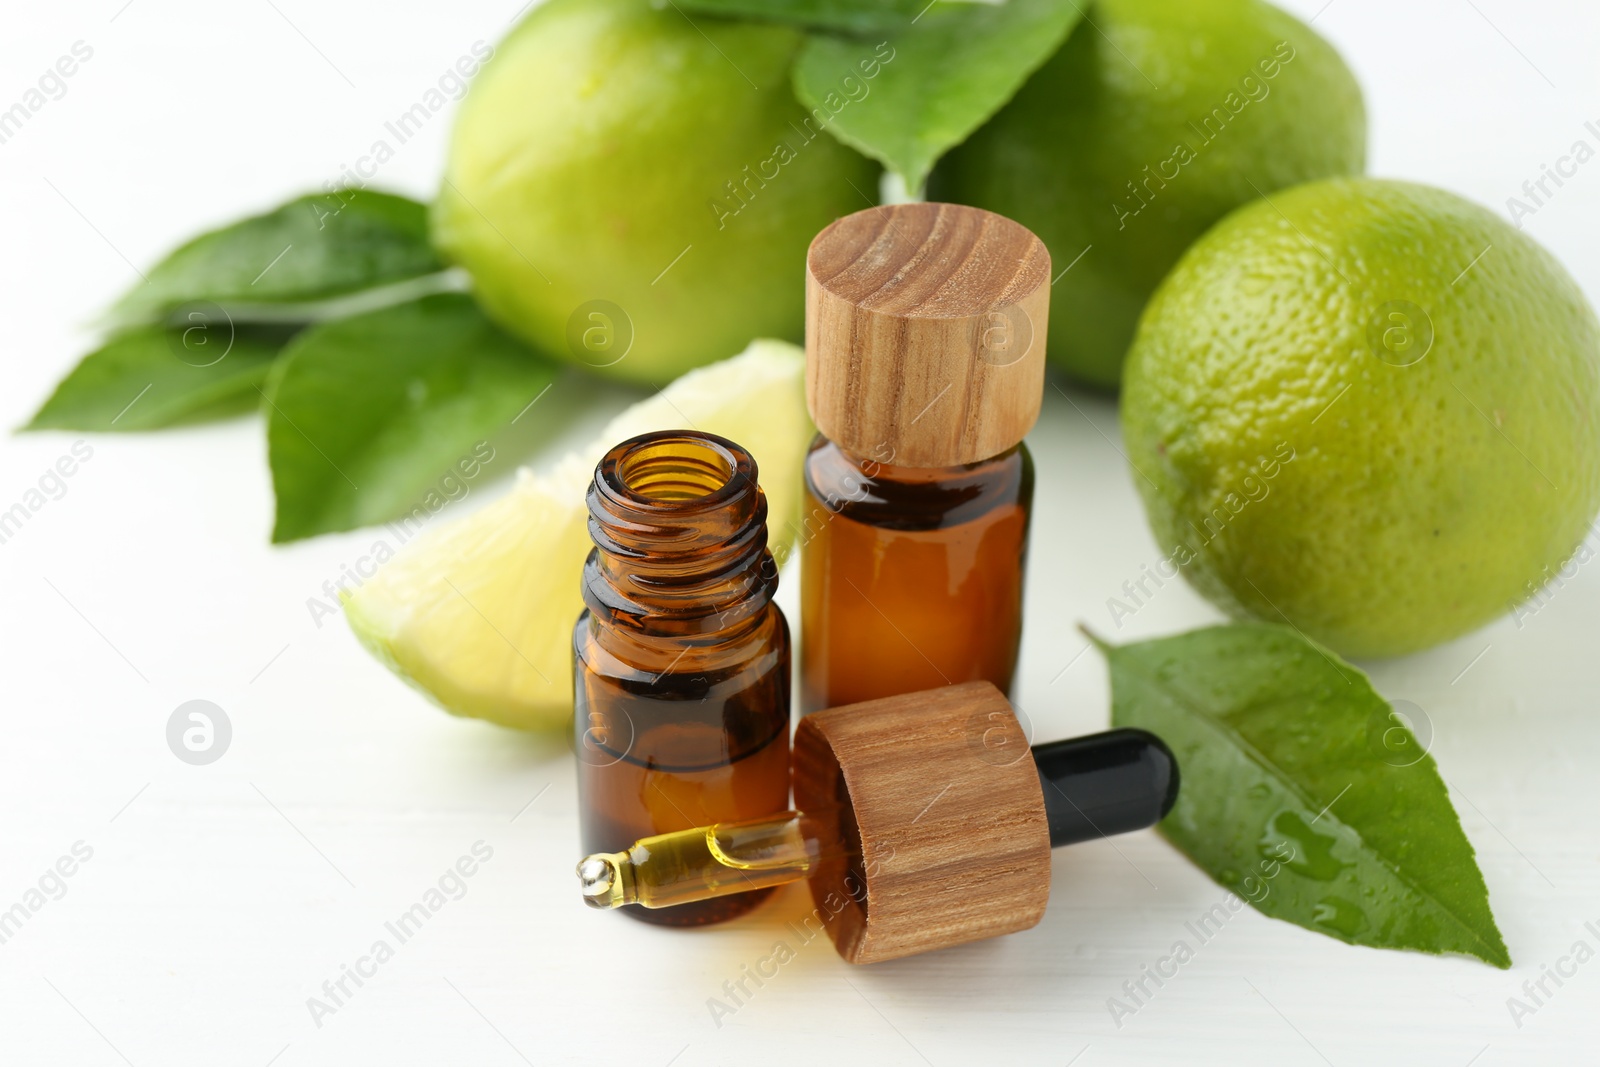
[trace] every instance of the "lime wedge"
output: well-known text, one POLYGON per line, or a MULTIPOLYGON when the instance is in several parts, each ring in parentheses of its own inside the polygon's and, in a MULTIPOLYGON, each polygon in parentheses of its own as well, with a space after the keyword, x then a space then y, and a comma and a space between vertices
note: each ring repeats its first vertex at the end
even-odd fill
POLYGON ((589 446, 565 456, 545 475, 522 470, 511 493, 466 517, 428 530, 344 601, 346 616, 355 634, 375 656, 450 712, 523 729, 566 729, 572 709, 570 632, 581 609, 580 574, 590 546, 584 493, 596 464, 610 446, 638 434, 662 429, 693 428, 730 438, 754 455, 769 503, 769 531, 773 550, 781 560, 799 526, 802 457, 814 431, 804 405, 804 354, 785 342, 758 340, 739 355, 687 373, 659 393, 622 411, 589 446))

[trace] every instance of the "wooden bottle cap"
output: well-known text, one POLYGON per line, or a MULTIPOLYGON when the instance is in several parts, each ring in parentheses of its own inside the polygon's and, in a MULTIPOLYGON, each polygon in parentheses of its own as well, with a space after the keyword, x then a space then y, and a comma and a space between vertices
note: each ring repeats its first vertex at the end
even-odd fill
POLYGON ((859 852, 859 865, 844 861, 823 865, 808 879, 817 913, 840 954, 851 963, 878 962, 1026 929, 1041 921, 1049 896, 1050 837, 1040 780, 1026 738, 1007 699, 989 682, 973 682, 834 708, 802 718, 795 736, 793 757, 795 805, 859 852))
POLYGON ((1042 399, 1051 270, 1048 250, 1031 231, 1005 217, 973 207, 933 202, 874 207, 837 220, 814 238, 807 255, 806 382, 808 407, 819 430, 850 453, 908 467, 942 467, 982 461, 1015 446, 1035 424, 1042 399))

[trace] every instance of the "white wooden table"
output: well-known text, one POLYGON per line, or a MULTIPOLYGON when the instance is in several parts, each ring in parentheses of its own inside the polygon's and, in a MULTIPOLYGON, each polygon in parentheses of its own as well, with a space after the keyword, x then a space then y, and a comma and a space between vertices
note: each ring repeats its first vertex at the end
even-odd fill
MULTIPOLYGON (((1600 860, 1593 767, 1600 756, 1600 565, 1585 567, 1535 614, 1373 671, 1382 692, 1421 706, 1517 967, 1507 974, 1471 961, 1353 948, 1244 910, 1119 1028, 1106 1005, 1224 892, 1152 832, 1055 854, 1052 908, 1034 932, 868 969, 847 968, 821 940, 805 945, 785 924, 808 909, 803 890, 789 891, 749 920, 706 932, 671 932, 584 910, 575 891, 574 771, 564 748, 441 714, 364 654, 339 618, 315 624, 305 602, 376 538, 365 531, 270 549, 270 490, 260 424, 248 419, 161 434, 85 438, 94 454, 0 551, 6 735, 0 747, 0 910, 45 890, 0 947, 0 1064, 397 1064, 1070 1063, 1497 1064, 1600 1062, 1600 962, 1587 962, 1518 1027, 1506 1001, 1581 940, 1600 950, 1600 860), (229 750, 210 766, 185 766, 166 747, 167 718, 191 698, 216 702, 233 724, 229 750), (474 873, 403 943, 386 929, 477 847, 474 873), (368 973, 326 1013, 307 1008, 349 966, 368 973), (773 977, 736 986, 782 940, 795 952, 773 977), (380 939, 394 954, 363 962, 380 939)), ((19 425, 93 337, 81 326, 178 238, 336 177, 476 39, 495 40, 520 0, 375 5, 294 0, 102 0, 14 8, 0 37, 1 108, 81 39, 94 55, 0 152, 5 231, 0 279, 5 358, 0 422, 19 425)), ((1600 119, 1600 14, 1591 4, 1497 0, 1333 0, 1316 20, 1354 65, 1369 95, 1373 172, 1442 184, 1498 209, 1600 119)), ((1113 404, 1052 389, 1037 433, 1038 509, 1020 699, 1042 738, 1101 729, 1108 719, 1104 666, 1074 630, 1081 619, 1120 639, 1175 632, 1217 617, 1194 593, 1173 582, 1117 631, 1104 602, 1158 555, 1119 457, 1113 404)), ((1585 166, 1527 224, 1600 299, 1600 163, 1585 166)), ((9 436, 0 446, 0 507, 17 501, 80 435, 9 436)), ((426 197, 436 184, 449 117, 441 114, 385 166, 381 183, 426 197)), ((469 509, 505 486, 475 489, 469 509)), ((1322 0, 1289 4, 1310 18, 1322 0)))

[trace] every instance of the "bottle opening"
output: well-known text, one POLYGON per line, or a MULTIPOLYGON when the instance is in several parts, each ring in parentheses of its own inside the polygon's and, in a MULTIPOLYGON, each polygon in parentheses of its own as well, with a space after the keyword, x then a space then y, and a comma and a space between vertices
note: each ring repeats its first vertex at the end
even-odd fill
POLYGON ((777 571, 766 548, 767 503, 758 485, 758 468, 750 454, 732 441, 698 430, 670 429, 641 435, 618 444, 600 461, 587 496, 590 535, 597 549, 585 566, 585 598, 592 611, 620 611, 634 617, 632 625, 665 627, 660 632, 691 626, 696 633, 725 629, 755 616, 770 599, 777 571))
POLYGON ((646 435, 620 456, 616 464, 617 478, 630 494, 647 502, 665 504, 702 501, 717 494, 735 480, 737 459, 723 446, 703 435, 668 435, 646 435))

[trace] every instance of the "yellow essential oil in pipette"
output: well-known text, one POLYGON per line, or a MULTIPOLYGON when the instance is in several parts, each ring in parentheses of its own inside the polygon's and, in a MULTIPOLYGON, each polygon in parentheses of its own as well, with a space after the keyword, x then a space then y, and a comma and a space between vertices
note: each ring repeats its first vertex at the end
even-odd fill
POLYGON ((794 810, 759 819, 723 823, 643 838, 625 852, 592 854, 579 863, 578 870, 585 902, 592 907, 606 909, 631 904, 661 908, 781 885, 804 878, 824 860, 835 858, 842 845, 826 845, 813 822, 794 810))

